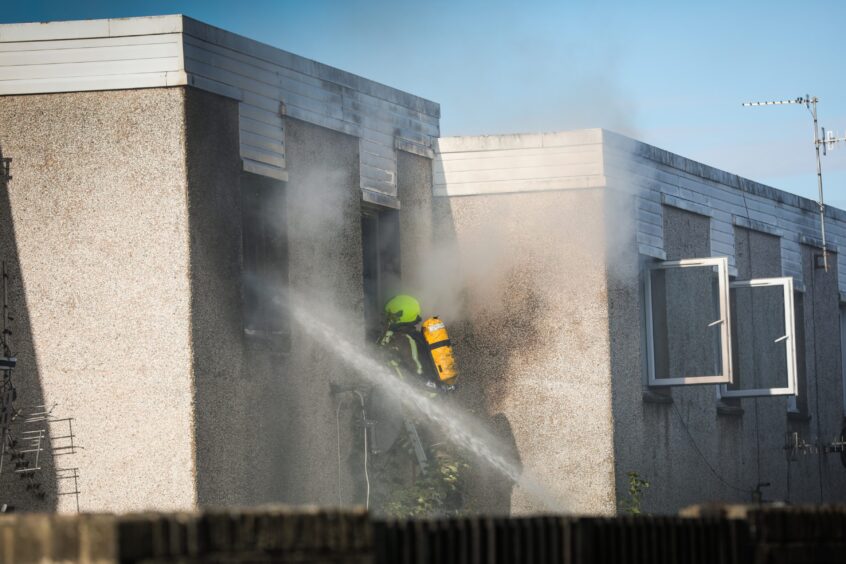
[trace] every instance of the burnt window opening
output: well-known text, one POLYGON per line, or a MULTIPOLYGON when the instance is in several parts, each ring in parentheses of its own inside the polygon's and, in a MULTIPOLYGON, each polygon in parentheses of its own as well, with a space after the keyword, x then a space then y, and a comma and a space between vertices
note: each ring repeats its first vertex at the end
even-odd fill
POLYGON ((399 215, 398 210, 371 207, 367 206, 362 209, 361 227, 362 231, 362 254, 364 307, 366 334, 367 342, 375 342, 385 329, 384 324, 383 307, 386 301, 396 294, 401 292, 400 283, 401 279, 399 215))
POLYGON ((241 176, 243 261, 242 265, 243 319, 245 336, 251 344, 259 345, 281 353, 288 352, 290 347, 290 316, 287 305, 288 295, 288 252, 285 189, 285 182, 251 173, 244 172, 241 176))

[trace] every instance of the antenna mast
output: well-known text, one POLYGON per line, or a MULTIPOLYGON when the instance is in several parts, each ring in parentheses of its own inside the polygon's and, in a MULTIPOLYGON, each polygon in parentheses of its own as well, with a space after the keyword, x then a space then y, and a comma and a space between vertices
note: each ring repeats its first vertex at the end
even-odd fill
POLYGON ((820 99, 807 95, 789 100, 754 102, 743 103, 742 105, 747 107, 754 106, 785 105, 805 105, 813 118, 814 144, 816 155, 816 165, 818 185, 818 204, 820 219, 820 228, 821 232, 823 265, 826 272, 828 271, 828 257, 825 227, 825 210, 820 151, 821 147, 825 156, 827 149, 833 148, 835 144, 841 141, 846 141, 846 137, 838 138, 831 132, 826 133, 823 127, 821 136, 818 124, 817 105, 820 99))

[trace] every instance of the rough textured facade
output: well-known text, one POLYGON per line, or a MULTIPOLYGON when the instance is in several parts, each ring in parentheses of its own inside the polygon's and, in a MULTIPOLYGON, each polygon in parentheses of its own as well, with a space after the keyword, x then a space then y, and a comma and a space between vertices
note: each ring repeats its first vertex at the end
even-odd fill
MULTIPOLYGON (((361 415, 354 405, 330 394, 329 382, 349 382, 352 376, 322 343, 293 328, 287 303, 344 319, 345 335, 355 341, 364 337, 363 201, 371 213, 399 208, 398 187, 410 204, 404 223, 420 227, 403 245, 409 256, 431 233, 429 215, 432 145, 438 131, 438 104, 180 16, 0 26, 0 52, 27 55, 24 79, 16 74, 21 66, 0 64, 0 150, 13 160, 11 181, 3 187, 2 256, 9 264, 20 404, 58 404, 58 413, 73 417, 80 450, 70 464, 79 467, 82 510, 116 511, 285 502, 331 504, 363 501, 349 465, 361 465, 355 452, 336 453, 338 441, 355 451, 353 419, 361 415), (57 48, 67 64, 59 77, 49 63, 57 48)), ((60 461, 46 457, 41 474, 47 494, 43 503, 21 494, 22 484, 0 490, 17 509, 74 509, 75 496, 61 497, 60 461)))
MULTIPOLYGON (((843 424, 841 347, 838 267, 845 215, 839 210, 828 210, 829 272, 822 270, 812 203, 601 130, 555 134, 515 135, 440 139, 434 179, 439 230, 454 232, 459 266, 472 274, 459 276, 461 320, 453 329, 471 406, 483 395, 481 414, 504 413, 508 424, 499 435, 514 438, 516 453, 527 467, 546 474, 572 511, 612 512, 627 498, 630 471, 651 482, 642 502, 646 511, 671 512, 700 501, 748 501, 760 498, 796 502, 829 502, 846 496, 846 473, 837 454, 783 449, 789 432, 811 445, 836 442, 843 424), (649 387, 644 282, 649 265, 657 261, 727 256, 732 280, 794 276, 799 397, 719 398, 717 385, 649 387), (795 275, 795 255, 801 256, 802 275, 795 275), (489 310, 505 312, 493 319, 489 310)), ((735 344, 734 370, 750 379, 750 366, 757 364, 755 378, 774 378, 785 368, 771 343, 755 342, 750 325, 771 325, 781 317, 781 301, 759 297, 755 303, 734 303, 736 331, 746 339, 735 344)), ((710 284, 695 283, 684 293, 669 297, 665 323, 676 338, 692 323, 704 326, 714 318, 699 305, 712 291, 710 284)), ((681 338, 669 343, 674 372, 687 372, 714 359, 681 338)), ((510 508, 517 511, 542 507, 516 490, 510 508)))
MULTIPOLYGON (((325 311, 344 312, 343 319, 359 320, 363 318, 361 224, 357 144, 356 138, 290 119, 288 123, 289 148, 288 219, 291 300, 325 311)), ((332 505, 337 503, 338 462, 337 455, 336 398, 330 394, 330 382, 347 382, 351 370, 331 354, 331 344, 310 337, 296 327, 292 332, 291 351, 283 378, 285 401, 275 408, 285 412, 288 419, 281 452, 277 455, 286 478, 283 500, 290 503, 332 505)), ((343 420, 343 457, 347 457, 353 429, 349 413, 343 420)), ((349 339, 364 341, 360 324, 357 330, 350 329, 349 339)), ((348 466, 344 463, 343 474, 348 477, 348 466)), ((345 491, 350 492, 351 485, 344 484, 345 491)))
MULTIPOLYGON (((480 415, 492 421, 492 429, 506 445, 511 445, 522 467, 533 474, 567 510, 585 513, 614 512, 611 400, 611 386, 609 380, 603 221, 604 195, 600 189, 587 191, 465 196, 448 199, 449 213, 438 218, 454 230, 461 286, 452 289, 462 295, 460 310, 445 313, 459 359, 462 381, 462 398, 480 415)), ((480 496, 483 510, 499 513, 510 511, 521 513, 544 510, 544 502, 517 488, 512 494, 494 477, 494 488, 486 484, 480 496), (496 500, 492 490, 506 496, 496 500)))
MULTIPOLYGON (((669 512, 702 500, 723 501, 780 500, 793 503, 830 502, 846 496, 846 472, 837 453, 790 452, 784 449, 789 432, 807 443, 827 445, 839 438, 844 419, 839 297, 843 281, 838 273, 843 212, 830 208, 827 214, 827 229, 833 233, 828 272, 816 266, 822 251, 815 237, 818 226, 811 202, 727 174, 651 147, 636 148, 630 142, 628 157, 620 158, 618 137, 610 135, 607 162, 612 189, 632 205, 636 228, 631 230, 625 253, 620 253, 609 299, 617 488, 622 493, 628 485, 627 473, 634 471, 652 483, 643 503, 648 511, 669 512), (719 399, 714 385, 650 389, 646 384, 645 310, 643 280, 654 250, 643 241, 661 241, 661 257, 672 260, 728 255, 734 280, 792 276, 795 289, 796 342, 799 382, 798 413, 787 396, 732 399, 719 399), (661 232, 646 226, 643 202, 660 201, 661 232), (792 247, 799 248, 803 272, 796 276, 792 247), (723 211, 729 200, 741 202, 730 215, 723 211), (721 231, 727 223, 733 227, 727 239, 721 231)), ((762 358, 759 353, 770 349, 768 343, 734 342, 735 365, 740 375, 754 360, 772 375, 784 368, 777 356, 762 358)), ((758 316, 772 314, 779 303, 761 301, 761 296, 752 311, 738 303, 732 304, 741 320, 744 312, 758 316)), ((701 297, 686 296, 692 305, 701 297)), ((736 330, 742 330, 741 321, 735 320, 736 330)), ((682 310, 672 315, 684 317, 682 310)))
MULTIPOLYGON (((385 298, 397 287, 421 297, 425 315, 441 315, 449 326, 462 376, 456 399, 486 424, 501 441, 497 447, 549 490, 540 496, 476 467, 470 492, 471 509, 493 513, 530 512, 549 508, 608 515, 621 507, 631 471, 650 481, 643 509, 665 513, 702 500, 820 502, 846 496, 846 473, 836 453, 784 448, 786 437, 824 449, 840 434, 844 420, 843 349, 846 212, 828 209, 829 271, 819 268, 821 249, 814 203, 602 130, 442 139, 436 143, 438 105, 180 17, 133 21, 103 22, 3 27, 0 46, 50 39, 71 51, 90 39, 104 57, 134 36, 168 49, 166 74, 139 78, 119 67, 108 77, 73 76, 50 82, 0 78, 0 150, 12 160, 11 179, 0 188, 0 253, 8 266, 20 405, 56 405, 56 414, 73 417, 80 449, 73 458, 43 458, 44 501, 33 500, 7 471, 0 480, 5 499, 23 509, 74 509, 74 497, 64 496, 60 474, 66 463, 79 468, 82 510, 182 509, 272 502, 342 504, 362 502, 360 412, 355 397, 332 396, 329 384, 354 382, 354 370, 333 355, 333 343, 313 337, 293 322, 288 306, 328 321, 352 341, 364 343, 385 298), (727 398, 713 385, 658 387, 650 384, 645 279, 659 261, 723 256, 732 278, 793 277, 799 397, 727 398), (250 77, 226 70, 232 57, 260 61, 250 77), (214 64, 203 62, 207 48, 226 51, 214 64)), ((714 360, 715 350, 692 347, 691 325, 711 327, 712 313, 699 307, 713 288, 708 281, 666 295, 664 310, 652 316, 676 339, 662 345, 670 372, 687 373, 714 360)), ((773 334, 759 347, 755 330, 737 338, 732 363, 748 384, 781 375, 773 334)), ((739 330, 778 322, 778 300, 762 304, 738 300, 731 323, 739 330)), ((50 65, 38 63, 31 72, 50 73, 50 65)))
MULTIPOLYGON (((3 237, 0 248, 10 267, 13 344, 20 360, 15 379, 20 383, 19 405, 56 404, 56 413, 74 417, 81 450, 68 463, 80 467, 83 509, 129 510, 152 506, 175 509, 191 507, 196 501, 193 455, 192 359, 189 207, 185 152, 185 89, 153 89, 149 90, 0 97, 0 142, 5 156, 12 158, 12 177, 3 191, 3 237)), ((48 497, 62 509, 74 508, 73 496, 48 497)), ((53 469, 66 462, 59 458, 42 474, 55 492, 53 469)), ((27 498, 14 500, 19 508, 34 507, 27 498)))
MULTIPOLYGON (((329 393, 329 382, 349 379, 349 373, 320 344, 293 330, 289 346, 257 341, 245 333, 242 306, 241 170, 237 152, 237 105, 224 97, 190 88, 0 98, 7 123, 0 141, 6 155, 14 158, 13 177, 5 191, 3 252, 11 274, 11 307, 15 317, 13 344, 18 357, 19 404, 57 403, 60 413, 73 417, 81 450, 71 462, 80 468, 81 509, 117 511, 286 502, 331 504, 337 500, 335 399, 329 393), (110 151, 96 145, 106 137, 110 151)), ((273 187, 284 193, 287 213, 277 224, 286 233, 291 298, 345 311, 353 319, 361 315, 362 293, 358 144, 356 138, 289 118, 289 181, 273 187)), ((74 497, 58 498, 55 471, 61 461, 47 461, 41 474, 49 494, 43 505, 21 493, 9 501, 20 508, 74 509, 74 497)), ((350 445, 351 413, 347 405, 343 416, 344 440, 350 445)))

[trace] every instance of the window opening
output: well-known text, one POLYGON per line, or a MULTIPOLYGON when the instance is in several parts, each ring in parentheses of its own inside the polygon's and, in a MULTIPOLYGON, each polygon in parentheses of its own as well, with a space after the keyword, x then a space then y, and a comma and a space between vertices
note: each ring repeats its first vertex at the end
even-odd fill
POLYGON ((840 319, 840 333, 841 355, 841 379, 843 415, 846 417, 846 304, 841 304, 839 309, 840 319))
POLYGON ((366 334, 368 341, 372 342, 379 338, 384 328, 382 310, 384 303, 400 290, 400 254, 399 213, 395 210, 365 207, 362 212, 362 222, 363 284, 366 334))
POLYGON ((810 416, 807 399, 807 381, 805 324, 804 303, 805 293, 798 291, 794 291, 795 346, 796 356, 796 394, 788 397, 788 413, 799 418, 806 418, 810 416))
POLYGON ((720 387, 720 395, 725 398, 758 397, 796 394, 796 346, 792 278, 782 277, 731 282, 730 287, 731 312, 732 366, 733 382, 720 387))
POLYGON ((647 319, 648 380, 649 386, 667 386, 705 384, 726 384, 732 382, 730 329, 728 323, 730 308, 729 298, 728 261, 724 256, 716 258, 690 259, 657 263, 648 270, 645 287, 647 319))
POLYGON ((281 352, 287 351, 290 344, 290 321, 287 309, 288 255, 285 195, 285 184, 277 180, 246 172, 241 175, 242 212, 242 245, 243 261, 242 280, 244 311, 244 334, 254 341, 271 345, 281 352))

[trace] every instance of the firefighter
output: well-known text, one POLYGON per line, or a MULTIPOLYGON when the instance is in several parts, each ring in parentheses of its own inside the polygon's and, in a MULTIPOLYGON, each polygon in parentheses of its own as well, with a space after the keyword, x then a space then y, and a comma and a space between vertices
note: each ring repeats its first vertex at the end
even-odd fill
POLYGON ((386 355, 388 363, 400 378, 407 381, 421 383, 435 392, 442 388, 429 352, 429 347, 417 325, 422 321, 420 304, 414 297, 407 295, 396 295, 385 304, 386 329, 379 342, 386 355))
MULTIPOLYGON (((460 468, 467 465, 457 459, 441 437, 421 425, 406 408, 389 401, 381 389, 371 391, 371 407, 376 423, 372 436, 375 449, 372 465, 374 476, 374 507, 376 511, 397 516, 421 516, 429 512, 442 513, 459 508, 462 504, 455 480, 460 468)), ((423 332, 418 325, 422 321, 420 304, 413 296, 399 295, 389 300, 385 306, 386 328, 378 343, 384 355, 385 361, 398 378, 410 384, 423 386, 431 399, 454 389, 455 374, 451 358, 452 351, 440 320, 433 318, 424 322, 423 332), (449 363, 445 362, 443 354, 449 352, 449 363), (442 340, 429 342, 429 337, 442 340), (433 354, 433 345, 438 354, 433 354)))

